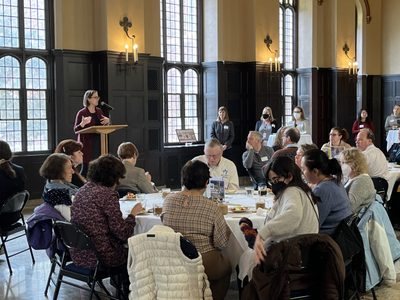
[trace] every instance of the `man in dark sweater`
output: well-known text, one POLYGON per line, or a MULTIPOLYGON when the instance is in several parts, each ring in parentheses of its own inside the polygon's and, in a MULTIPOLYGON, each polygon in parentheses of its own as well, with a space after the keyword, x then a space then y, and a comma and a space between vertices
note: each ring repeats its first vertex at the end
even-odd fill
POLYGON ((262 136, 260 132, 254 131, 250 131, 247 138, 246 145, 247 150, 243 153, 242 158, 244 168, 246 168, 253 183, 255 188, 258 188, 262 186, 266 186, 266 180, 264 175, 262 171, 262 167, 268 163, 274 152, 272 148, 262 144, 262 136))
POLYGON ((286 128, 282 139, 283 141, 284 148, 279 150, 275 152, 272 158, 274 158, 280 156, 287 156, 293 159, 294 160, 298 148, 298 144, 297 144, 300 139, 300 132, 296 127, 286 128))

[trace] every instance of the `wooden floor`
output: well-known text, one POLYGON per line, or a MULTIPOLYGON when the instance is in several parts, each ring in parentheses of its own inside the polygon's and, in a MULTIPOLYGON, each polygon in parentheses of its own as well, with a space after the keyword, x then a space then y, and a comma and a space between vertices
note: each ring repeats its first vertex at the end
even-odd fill
MULTIPOLYGON (((44 251, 34 251, 36 263, 33 265, 28 251, 24 253, 11 258, 11 262, 14 274, 10 276, 6 261, 4 255, 0 255, 0 299, 18 300, 47 299, 52 299, 55 285, 51 285, 47 298, 43 295, 50 267, 50 263, 44 251)), ((378 299, 389 300, 395 300, 400 299, 400 281, 393 287, 381 286, 376 289, 376 294, 378 299)), ((72 300, 79 299, 87 299, 88 293, 66 285, 62 285, 58 299, 72 300)), ((26 241, 23 238, 7 243, 8 249, 12 251, 21 248, 26 241)), ((225 299, 230 300, 238 299, 238 292, 236 286, 232 283, 231 287, 225 299)), ((373 299, 371 292, 363 296, 363 299, 373 299)), ((110 291, 114 291, 112 287, 106 284, 110 291)))

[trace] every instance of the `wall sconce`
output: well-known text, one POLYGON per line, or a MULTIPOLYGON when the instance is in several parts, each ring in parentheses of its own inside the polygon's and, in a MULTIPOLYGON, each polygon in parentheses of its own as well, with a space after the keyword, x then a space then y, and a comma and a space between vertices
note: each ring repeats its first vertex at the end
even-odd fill
MULTIPOLYGON (((120 19, 119 25, 124 28, 123 29, 126 35, 132 42, 132 46, 131 46, 133 58, 133 63, 136 64, 137 64, 138 60, 138 46, 135 42, 135 36, 134 34, 130 36, 128 32, 129 30, 132 26, 132 22, 125 16, 121 21, 120 19)), ((128 44, 125 44, 125 62, 129 62, 129 48, 128 44)))
POLYGON ((356 60, 356 57, 350 58, 352 57, 349 57, 348 53, 350 50, 349 46, 345 43, 342 49, 345 53, 345 54, 350 61, 349 60, 348 67, 348 74, 351 75, 357 75, 358 71, 358 64, 356 60))
POLYGON ((278 50, 271 50, 271 45, 273 42, 269 34, 267 34, 264 40, 264 42, 266 45, 266 46, 270 53, 274 54, 274 60, 273 62, 271 56, 268 61, 269 65, 270 72, 274 71, 277 72, 281 70, 281 64, 279 59, 278 50))

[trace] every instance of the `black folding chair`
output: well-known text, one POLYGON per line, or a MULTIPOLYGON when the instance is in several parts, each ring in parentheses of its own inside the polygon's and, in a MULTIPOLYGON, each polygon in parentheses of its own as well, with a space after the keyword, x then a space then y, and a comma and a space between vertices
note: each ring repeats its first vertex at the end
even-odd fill
POLYGON ((6 200, 5 204, 4 204, 0 210, 0 232, 1 240, 9 269, 11 275, 13 274, 9 258, 17 255, 21 253, 29 250, 32 258, 32 262, 35 263, 35 261, 31 247, 28 243, 28 247, 15 253, 9 255, 6 245, 6 243, 16 239, 27 235, 27 231, 24 218, 22 212, 23 209, 30 196, 28 191, 24 191, 19 193, 18 193, 6 200), (18 233, 22 234, 15 236, 14 235, 18 233))
MULTIPOLYGON (((350 216, 342 220, 338 226, 333 236, 333 238, 339 246, 342 252, 343 257, 346 269, 345 290, 345 299, 351 299, 355 298, 360 299, 360 293, 366 292, 365 291, 366 265, 363 241, 357 225, 360 219, 355 215, 350 215, 350 216)), ((373 299, 376 299, 375 291, 372 288, 373 299)))
MULTIPOLYGON (((103 266, 97 258, 96 267, 93 269, 84 268, 76 265, 70 261, 68 251, 64 251, 61 263, 55 291, 53 297, 54 300, 58 298, 59 291, 62 283, 64 283, 90 292, 90 298, 91 300, 94 294, 97 298, 99 293, 111 299, 121 299, 118 297, 122 295, 121 289, 117 287, 117 297, 112 296, 110 292, 106 288, 103 283, 104 279, 109 278, 113 275, 109 268, 103 266), (76 284, 70 281, 64 280, 64 277, 68 277, 80 281, 85 282, 89 287, 89 288, 76 284), (95 291, 95 288, 96 282, 104 292, 95 291)), ((88 235, 87 235, 75 225, 68 222, 56 221, 54 227, 55 234, 63 243, 67 249, 75 248, 75 249, 92 251, 96 254, 96 249, 88 235)))
POLYGON ((387 197, 388 187, 388 183, 386 179, 379 177, 371 177, 372 180, 377 193, 378 194, 381 196, 383 202, 385 207, 386 207, 387 197))

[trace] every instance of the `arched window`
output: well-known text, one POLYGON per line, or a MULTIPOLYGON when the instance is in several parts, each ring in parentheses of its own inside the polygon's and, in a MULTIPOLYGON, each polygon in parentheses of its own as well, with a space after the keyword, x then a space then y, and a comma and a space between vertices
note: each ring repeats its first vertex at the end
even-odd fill
POLYGON ((295 88, 297 75, 296 71, 297 63, 297 38, 296 34, 297 28, 297 11, 296 0, 280 0, 279 15, 279 48, 280 58, 279 58, 283 65, 282 72, 283 76, 282 83, 282 93, 284 101, 284 110, 283 123, 286 124, 292 120, 292 109, 295 104, 296 106, 296 97, 295 99, 296 92, 295 88))
POLYGON ((200 103, 201 69, 201 52, 199 47, 200 43, 200 11, 202 7, 200 0, 160 0, 160 12, 161 20, 160 24, 161 34, 161 54, 165 59, 164 69, 165 75, 164 98, 165 140, 166 143, 174 143, 178 142, 176 133, 176 129, 193 129, 196 135, 197 139, 201 139, 201 117, 200 113, 202 104, 200 103))
POLYGON ((46 151, 50 149, 49 136, 49 89, 49 73, 51 61, 50 22, 51 0, 9 0, 1 1, 0 8, 0 139, 8 142, 14 152, 46 151))

